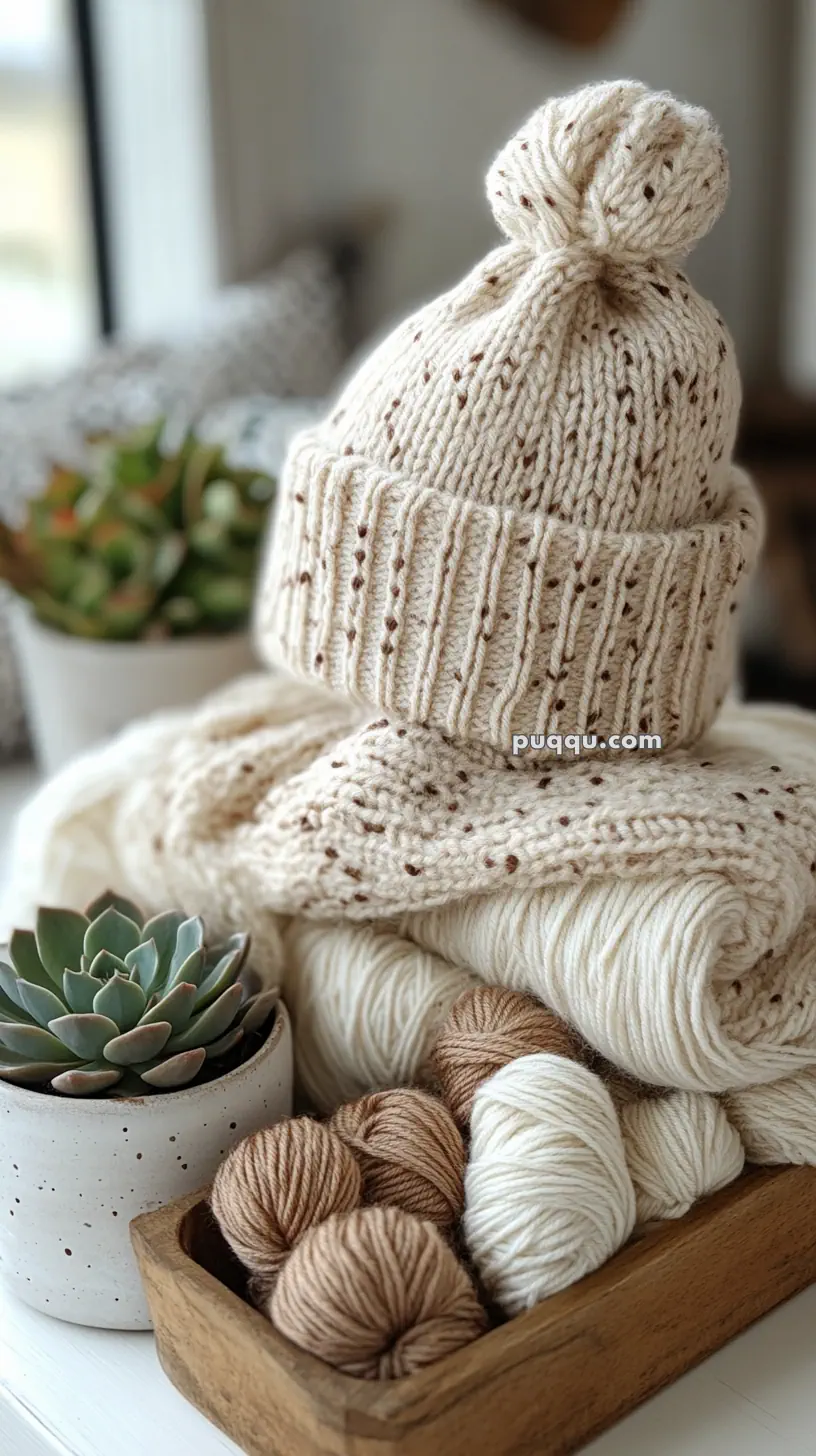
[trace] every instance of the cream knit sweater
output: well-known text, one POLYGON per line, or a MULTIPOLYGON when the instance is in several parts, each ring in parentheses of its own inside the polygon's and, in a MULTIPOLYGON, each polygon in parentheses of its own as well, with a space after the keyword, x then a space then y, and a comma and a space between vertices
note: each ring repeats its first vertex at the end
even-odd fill
POLYGON ((79 904, 110 881, 156 910, 172 901, 206 915, 215 932, 246 925, 271 975, 279 973, 281 917, 397 924, 411 941, 491 981, 532 989, 620 1066, 650 1081, 698 1090, 721 1090, 771 1080, 816 1062, 816 731, 809 716, 790 710, 729 706, 700 748, 647 759, 636 753, 542 769, 484 747, 453 745, 439 733, 380 721, 360 723, 360 710, 316 687, 263 675, 246 680, 195 713, 146 725, 66 772, 42 793, 21 820, 7 918, 18 918, 26 897, 79 904))

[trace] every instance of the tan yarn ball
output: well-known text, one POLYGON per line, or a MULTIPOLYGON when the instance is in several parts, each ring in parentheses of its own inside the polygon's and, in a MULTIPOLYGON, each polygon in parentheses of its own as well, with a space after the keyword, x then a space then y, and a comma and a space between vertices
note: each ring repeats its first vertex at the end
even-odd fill
POLYGON ((577 1060, 581 1058, 581 1041, 563 1021, 533 997, 498 987, 484 985, 465 992, 454 1004, 436 1042, 433 1055, 433 1068, 444 1099, 458 1125, 465 1129, 470 1119, 474 1095, 481 1083, 502 1067, 524 1055, 547 1052, 577 1060))
POLYGON ((370 1379, 400 1378, 431 1364, 476 1339, 486 1328, 487 1320, 468 1275, 434 1225, 392 1207, 373 1206, 333 1217, 311 1231, 299 1244, 284 1267, 267 1308, 275 1328, 301 1348, 349 1375, 370 1379))
POLYGON ((457 1223, 463 1210, 465 1154, 462 1138, 444 1103, 424 1091, 399 1088, 373 1093, 338 1109, 330 1125, 353 1152, 362 1170, 364 1197, 368 1203, 394 1205, 447 1231, 457 1223))
POLYGON ((217 1171, 211 1194, 211 1206, 226 1241, 253 1276, 253 1289, 260 1295, 276 1277, 294 1246, 311 1227, 334 1214, 354 1209, 361 1201, 362 1185, 360 1170, 348 1147, 329 1128, 309 1118, 288 1119, 242 1140, 217 1171))

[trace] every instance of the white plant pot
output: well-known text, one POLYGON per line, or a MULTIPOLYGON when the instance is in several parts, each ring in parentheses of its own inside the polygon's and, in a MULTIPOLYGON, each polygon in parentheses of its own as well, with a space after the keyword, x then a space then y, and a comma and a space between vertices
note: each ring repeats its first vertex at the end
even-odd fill
POLYGON ((289 1018, 283 1003, 278 1003, 275 1023, 266 1042, 251 1059, 215 1081, 170 1093, 144 1097, 84 1099, 51 1095, 0 1081, 0 1278, 6 1287, 36 1309, 74 1323, 129 1330, 152 1328, 129 1235, 129 1220, 207 1184, 223 1158, 241 1138, 292 1113, 292 1038, 289 1018))
POLYGON ((30 609, 22 605, 14 614, 14 635, 28 715, 38 760, 49 775, 77 754, 113 735, 132 721, 162 709, 188 706, 236 677, 258 666, 248 631, 220 636, 180 638, 161 642, 98 642, 69 636, 40 624, 30 609))

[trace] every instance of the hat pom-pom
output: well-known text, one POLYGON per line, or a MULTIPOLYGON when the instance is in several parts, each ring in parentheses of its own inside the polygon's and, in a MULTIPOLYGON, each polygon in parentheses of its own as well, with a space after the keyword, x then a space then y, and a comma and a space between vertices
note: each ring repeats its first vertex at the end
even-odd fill
POLYGON ((487 191, 497 222, 509 238, 540 252, 579 247, 619 263, 638 263, 685 255, 709 229, 722 211, 728 193, 728 160, 721 138, 707 111, 679 102, 667 93, 655 93, 636 81, 591 86, 544 104, 502 150, 487 175, 487 191))

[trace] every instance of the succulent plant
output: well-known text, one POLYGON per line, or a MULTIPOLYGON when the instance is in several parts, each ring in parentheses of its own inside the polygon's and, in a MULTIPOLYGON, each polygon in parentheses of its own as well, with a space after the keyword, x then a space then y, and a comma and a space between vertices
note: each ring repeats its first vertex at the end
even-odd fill
POLYGON ((223 1057, 264 1024, 272 1012, 277 992, 266 990, 251 996, 239 976, 251 945, 248 934, 235 934, 222 944, 206 947, 203 920, 169 910, 146 921, 137 906, 122 897, 107 891, 82 914, 69 910, 40 908, 35 931, 15 930, 8 945, 12 965, 0 961, 0 1079, 32 1086, 49 1084, 55 1092, 77 1096, 94 1095, 118 1086, 118 1095, 173 1089, 193 1082, 208 1060, 223 1057))
POLYGON ((92 468, 86 473, 55 466, 42 495, 30 501, 22 528, 15 531, 0 522, 0 578, 31 602, 39 620, 57 629, 81 637, 130 640, 227 631, 243 625, 249 614, 259 548, 275 486, 272 477, 227 466, 220 446, 203 443, 190 433, 178 450, 166 451, 163 420, 124 439, 88 442, 92 468))

